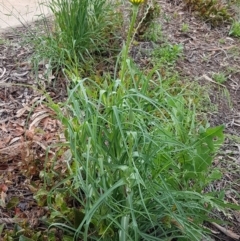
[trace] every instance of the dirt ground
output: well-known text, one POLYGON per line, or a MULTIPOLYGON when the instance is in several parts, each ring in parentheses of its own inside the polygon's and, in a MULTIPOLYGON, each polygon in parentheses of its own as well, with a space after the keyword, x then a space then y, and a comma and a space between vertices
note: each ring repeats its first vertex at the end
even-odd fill
MULTIPOLYGON (((21 36, 25 34, 25 28, 17 28, 12 32, 3 33, 0 48, 0 154, 1 158, 0 165, 0 190, 5 197, 5 208, 0 207, 0 223, 4 221, 10 227, 15 220, 11 219, 17 214, 19 218, 27 218, 34 229, 40 226, 38 220, 41 216, 46 215, 47 211, 38 207, 32 196, 42 184, 38 177, 45 161, 45 154, 47 149, 50 156, 55 154, 57 150, 56 143, 64 140, 61 130, 61 125, 49 108, 43 104, 44 97, 38 90, 39 86, 44 86, 46 91, 54 100, 58 101, 66 98, 66 85, 65 80, 60 78, 55 81, 56 76, 44 77, 48 67, 43 63, 39 68, 37 82, 30 59, 34 50, 29 44, 21 44, 21 36), (14 208, 7 208, 8 202, 15 196, 19 197, 14 208)), ((159 0, 162 15, 158 20, 164 36, 168 38, 171 43, 182 44, 184 48, 184 56, 177 64, 177 68, 183 80, 188 79, 204 86, 210 89, 210 97, 212 105, 206 113, 212 126, 225 124, 226 141, 213 164, 220 167, 224 175, 221 181, 215 182, 209 187, 210 191, 224 190, 226 200, 238 205, 240 204, 240 85, 240 39, 229 36, 230 24, 224 24, 214 27, 200 19, 191 12, 187 10, 181 1, 159 0), (226 81, 220 84, 212 80, 213 73, 225 73, 226 81), (183 31, 183 24, 187 24, 189 31, 183 31)), ((220 220, 227 220, 226 224, 221 226, 225 232, 212 224, 207 224, 213 234, 213 240, 238 240, 240 236, 240 212, 233 212, 228 218, 221 213, 217 214, 220 220)))

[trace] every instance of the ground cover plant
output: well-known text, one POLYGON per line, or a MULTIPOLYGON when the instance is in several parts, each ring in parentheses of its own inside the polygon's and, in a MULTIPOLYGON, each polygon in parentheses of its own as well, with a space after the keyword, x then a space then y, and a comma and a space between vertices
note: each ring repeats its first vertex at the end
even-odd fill
MULTIPOLYGON (((137 18, 137 12, 141 1, 135 0, 130 7, 133 12, 130 19, 128 33, 122 37, 124 41, 115 58, 114 67, 112 71, 92 76, 95 69, 85 71, 90 56, 92 60, 89 69, 95 66, 94 56, 99 60, 102 52, 94 43, 87 47, 57 46, 59 42, 63 44, 67 40, 53 37, 69 31, 57 26, 55 33, 48 38, 58 50, 51 61, 52 66, 60 66, 64 68, 59 72, 70 82, 66 101, 57 103, 45 92, 48 105, 56 114, 64 127, 65 142, 54 156, 49 151, 39 175, 45 184, 34 194, 39 206, 48 207, 48 216, 43 216, 42 221, 49 228, 44 232, 30 232, 26 224, 22 223, 16 225, 14 230, 5 231, 4 240, 66 240, 193 240, 210 239, 210 232, 205 222, 220 222, 215 210, 227 215, 230 209, 238 209, 237 205, 229 204, 224 198, 223 192, 209 191, 209 185, 222 178, 222 169, 212 165, 217 153, 224 142, 224 125, 211 126, 201 111, 204 100, 203 89, 195 84, 180 80, 180 76, 176 71, 177 61, 183 57, 183 46, 179 44, 171 44, 166 41, 160 44, 156 41, 155 48, 147 51, 151 58, 147 65, 135 64, 131 55, 134 45, 138 46, 139 42, 133 39, 137 18)), ((75 37, 70 32, 67 41, 74 42, 75 37)), ((111 27, 113 38, 121 39, 111 27)), ((61 10, 56 12, 61 23, 61 10)), ((93 35, 83 35, 91 41, 93 35)), ((103 32, 110 26, 101 22, 106 28, 103 32)), ((86 10, 85 15, 94 13, 86 10)), ((63 16, 69 16, 64 11, 63 16)), ((157 36, 150 36, 153 40, 157 36)), ((2 193, 5 187, 1 186, 2 193)), ((158 36, 163 36, 162 31, 158 36)))

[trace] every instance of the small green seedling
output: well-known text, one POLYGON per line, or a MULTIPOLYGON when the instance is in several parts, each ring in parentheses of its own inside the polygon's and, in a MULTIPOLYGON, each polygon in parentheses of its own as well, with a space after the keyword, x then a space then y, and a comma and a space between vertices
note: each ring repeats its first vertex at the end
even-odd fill
POLYGON ((173 65, 179 57, 181 57, 183 50, 183 46, 179 44, 180 45, 174 44, 175 45, 167 44, 165 45, 155 49, 153 52, 153 55, 155 62, 164 64, 173 65))
POLYGON ((181 29, 181 31, 185 33, 189 31, 189 25, 187 23, 183 23, 181 29))
POLYGON ((5 40, 1 38, 0 39, 0 45, 5 43, 5 40))
POLYGON ((219 72, 221 73, 214 73, 212 77, 216 82, 222 84, 227 81, 227 76, 223 73, 219 72))
POLYGON ((223 38, 219 39, 219 43, 221 44, 225 44, 226 40, 225 42, 225 39, 221 39, 223 38))

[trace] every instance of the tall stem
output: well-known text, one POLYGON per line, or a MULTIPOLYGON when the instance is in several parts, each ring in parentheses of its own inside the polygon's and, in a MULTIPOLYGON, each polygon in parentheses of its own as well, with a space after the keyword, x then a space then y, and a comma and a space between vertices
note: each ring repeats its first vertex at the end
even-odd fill
POLYGON ((126 43, 123 49, 122 60, 121 71, 120 78, 123 82, 124 80, 124 78, 127 66, 127 61, 126 63, 128 56, 129 49, 132 39, 134 30, 134 26, 136 19, 138 11, 139 6, 134 4, 133 3, 132 8, 133 14, 131 20, 130 26, 128 32, 126 43))

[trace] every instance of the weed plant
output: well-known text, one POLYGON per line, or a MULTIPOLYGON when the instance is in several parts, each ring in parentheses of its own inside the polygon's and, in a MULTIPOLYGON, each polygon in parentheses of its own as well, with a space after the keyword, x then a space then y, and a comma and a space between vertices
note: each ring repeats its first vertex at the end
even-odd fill
POLYGON ((230 35, 236 37, 240 37, 240 21, 234 21, 232 24, 229 34, 230 35))
POLYGON ((52 224, 63 229, 66 235, 74 236, 76 241, 80 238, 87 240, 167 240, 171 237, 180 240, 200 240, 204 234, 199 225, 204 221, 208 219, 207 215, 214 207, 222 211, 225 204, 214 194, 202 193, 203 189, 212 181, 221 178, 221 173, 216 169, 211 169, 211 165, 214 154, 222 143, 224 139, 222 126, 211 128, 196 125, 195 108, 190 98, 184 97, 184 92, 172 96, 162 88, 161 79, 152 80, 152 76, 144 76, 138 69, 128 64, 129 75, 127 81, 110 80, 101 86, 88 79, 82 79, 77 76, 73 77, 77 83, 74 89, 69 90, 69 98, 64 107, 68 112, 67 116, 62 114, 61 108, 57 105, 52 106, 58 114, 66 128, 66 135, 72 155, 72 162, 69 166, 69 177, 60 184, 49 194, 48 205, 56 210, 51 214, 56 220, 56 216, 61 222, 52 224), (74 207, 66 204, 66 200, 70 198, 75 203, 74 207))
MULTIPOLYGON (((153 70, 147 75, 142 73, 127 56, 133 31, 134 21, 132 21, 126 43, 120 57, 121 61, 119 76, 116 69, 114 78, 106 77, 99 84, 90 78, 82 78, 77 69, 68 68, 66 72, 75 87, 68 90, 68 100, 62 105, 51 103, 52 107, 65 127, 65 135, 71 154, 66 161, 67 169, 63 180, 57 183, 48 193, 41 191, 35 196, 38 201, 43 201, 47 195, 46 202, 51 213, 49 230, 56 227, 62 229, 62 240, 101 240, 105 241, 114 240, 124 241, 157 240, 200 240, 208 235, 208 231, 202 228, 203 221, 210 220, 208 215, 215 208, 222 211, 231 205, 226 204, 218 193, 203 193, 203 189, 211 182, 222 177, 218 168, 211 168, 212 161, 218 149, 224 141, 223 126, 213 127, 197 124, 194 95, 187 92, 185 87, 172 91, 172 80, 163 80, 160 72, 153 70)), ((164 48, 159 56, 165 55, 160 64, 174 63, 181 50, 180 46, 175 45, 164 48)), ((133 11, 137 12, 137 6, 142 0, 131 0, 134 2, 133 11)), ((51 235, 48 240, 56 240, 51 235)), ((50 177, 46 173, 45 178, 50 177)))
POLYGON ((155 22, 153 21, 144 33, 143 38, 143 39, 148 41, 159 42, 163 39, 163 35, 161 27, 158 22, 155 22))
POLYGON ((182 55, 183 47, 182 45, 174 44, 174 45, 167 43, 154 49, 152 54, 153 58, 153 63, 156 65, 166 65, 171 66, 169 65, 174 65, 177 59, 182 55))
POLYGON ((189 25, 187 23, 183 23, 181 27, 181 31, 185 33, 187 33, 189 30, 189 25))

